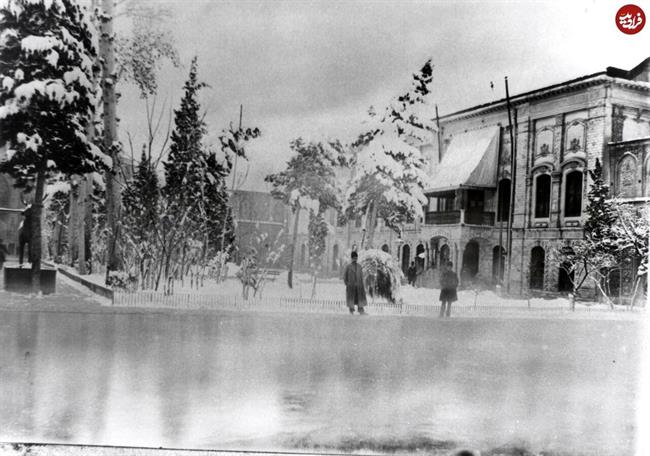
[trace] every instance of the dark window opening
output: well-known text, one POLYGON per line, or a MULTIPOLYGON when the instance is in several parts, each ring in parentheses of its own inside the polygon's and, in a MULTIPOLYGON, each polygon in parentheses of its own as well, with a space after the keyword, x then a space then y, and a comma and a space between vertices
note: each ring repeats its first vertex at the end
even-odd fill
POLYGON ((550 209, 550 201, 551 179, 549 174, 542 174, 536 178, 535 212, 535 218, 542 218, 549 217, 550 209))
POLYGON ((540 290, 543 289, 544 283, 545 254, 544 249, 538 246, 533 248, 531 252, 530 269, 530 280, 529 285, 530 289, 540 290))
POLYGON ((499 182, 498 191, 498 204, 497 221, 507 221, 509 217, 510 199, 511 181, 508 179, 503 179, 499 182))
POLYGON ((577 217, 581 215, 582 195, 583 173, 580 171, 572 171, 566 175, 565 196, 565 209, 564 213, 565 217, 577 217))

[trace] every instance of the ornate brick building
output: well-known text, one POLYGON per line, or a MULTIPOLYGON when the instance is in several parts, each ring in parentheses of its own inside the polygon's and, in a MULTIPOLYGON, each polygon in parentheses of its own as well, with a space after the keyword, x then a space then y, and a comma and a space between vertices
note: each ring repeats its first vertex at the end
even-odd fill
MULTIPOLYGON (((414 259, 422 268, 437 268, 445 259, 451 259, 456 269, 466 281, 478 275, 488 280, 504 278, 513 293, 525 293, 531 290, 554 292, 570 289, 568 278, 549 256, 551 249, 569 245, 571 240, 582 239, 586 199, 590 181, 587 170, 593 168, 597 158, 603 163, 605 176, 613 194, 638 204, 649 204, 650 193, 650 57, 629 71, 610 67, 603 71, 510 97, 516 160, 514 172, 511 167, 511 137, 505 98, 440 117, 440 133, 424 151, 427 155, 434 186, 426 191, 428 202, 423 219, 404 227, 402 239, 379 224, 374 246, 383 248, 397 257, 404 268, 414 259), (514 186, 510 268, 503 266, 507 247, 511 186, 514 186)), ((338 228, 328 247, 328 262, 334 268, 341 251, 360 243, 363 235, 360 224, 338 228)), ((623 277, 622 288, 629 286, 631 278, 623 277)))

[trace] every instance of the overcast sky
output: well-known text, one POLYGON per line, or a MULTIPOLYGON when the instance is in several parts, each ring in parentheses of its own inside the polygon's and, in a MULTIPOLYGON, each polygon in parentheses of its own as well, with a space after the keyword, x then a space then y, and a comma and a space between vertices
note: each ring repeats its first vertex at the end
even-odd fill
MULTIPOLYGON (((178 104, 192 56, 198 55, 199 77, 211 86, 201 94, 202 106, 207 110, 208 142, 215 142, 220 131, 232 121, 237 122, 240 103, 244 105, 244 125, 260 127, 264 136, 250 145, 251 167, 247 188, 263 189, 262 176, 281 169, 288 156, 290 139, 300 136, 312 138, 335 137, 350 141, 359 131, 369 105, 380 106, 407 87, 411 75, 431 56, 434 64, 434 97, 441 115, 504 97, 503 77, 508 75, 512 95, 616 66, 628 70, 650 55, 650 25, 636 35, 623 35, 615 25, 615 12, 628 1, 555 1, 533 2, 494 1, 245 1, 180 0, 163 2, 174 12, 167 25, 174 37, 183 64, 179 69, 166 67, 160 78, 159 96, 178 104)), ((142 103, 133 89, 124 85, 120 102, 121 134, 129 132, 141 143, 145 124, 142 103)))

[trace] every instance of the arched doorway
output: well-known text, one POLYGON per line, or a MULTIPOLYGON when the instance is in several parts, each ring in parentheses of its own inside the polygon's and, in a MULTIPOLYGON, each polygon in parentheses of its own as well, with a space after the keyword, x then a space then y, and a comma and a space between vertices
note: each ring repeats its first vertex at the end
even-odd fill
POLYGON ((409 266, 410 256, 410 246, 406 243, 402 248, 402 270, 406 275, 406 272, 409 266))
POLYGON ((425 249, 423 244, 419 244, 416 248, 416 257, 415 261, 416 263, 416 267, 418 271, 422 271, 424 269, 425 261, 425 254, 424 256, 425 249))
POLYGON ((387 253, 390 253, 389 246, 387 244, 383 244, 381 248, 381 250, 387 253))
POLYGON ((465 278, 471 278, 475 277, 478 273, 479 267, 479 243, 473 240, 468 242, 463 253, 463 261, 462 265, 461 276, 465 278))
POLYGON ((495 283, 503 283, 504 273, 504 269, 506 253, 504 248, 500 246, 495 246, 493 249, 492 272, 492 276, 495 283))
POLYGON ((332 264, 332 271, 338 271, 339 259, 339 247, 336 243, 333 247, 332 264))
POLYGON ((575 272, 571 268, 571 262, 565 261, 560 264, 559 270, 558 285, 558 291, 563 292, 569 292, 573 291, 573 281, 575 276, 575 272))
POLYGON ((438 268, 446 263, 450 257, 449 252, 449 248, 447 244, 446 245, 447 239, 441 236, 435 236, 437 237, 432 237, 429 241, 428 249, 429 253, 429 263, 430 267, 434 269, 438 268))
POLYGON ((542 247, 537 246, 531 250, 530 271, 530 278, 529 285, 530 289, 537 290, 542 290, 544 285, 545 252, 542 247))
POLYGON ((438 266, 445 266, 446 264, 450 259, 450 249, 448 244, 445 244, 440 247, 439 252, 439 259, 438 266))

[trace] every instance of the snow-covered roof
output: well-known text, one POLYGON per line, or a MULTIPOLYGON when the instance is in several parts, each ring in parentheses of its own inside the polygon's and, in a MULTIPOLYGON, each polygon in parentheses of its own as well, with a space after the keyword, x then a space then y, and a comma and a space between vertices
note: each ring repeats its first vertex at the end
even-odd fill
POLYGON ((425 190, 425 193, 448 191, 463 187, 476 188, 496 188, 499 139, 499 127, 495 126, 461 133, 454 136, 441 161, 434 170, 432 177, 433 187, 425 190))

